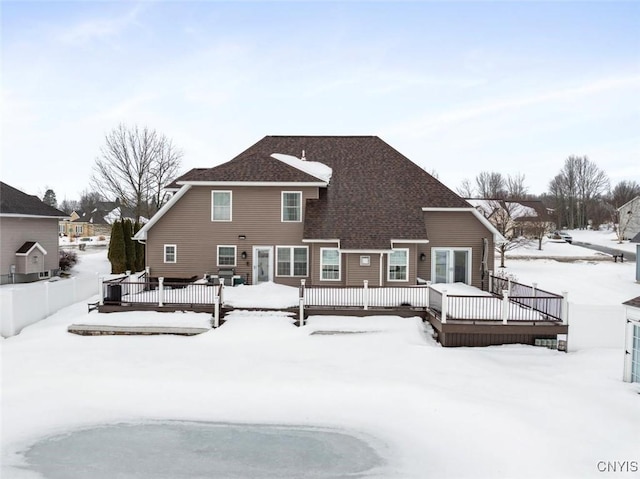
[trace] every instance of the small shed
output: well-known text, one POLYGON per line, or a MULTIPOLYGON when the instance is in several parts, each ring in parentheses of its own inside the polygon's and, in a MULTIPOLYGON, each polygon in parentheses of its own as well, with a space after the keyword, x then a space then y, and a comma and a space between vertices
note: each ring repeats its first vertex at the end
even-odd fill
POLYGON ((639 296, 623 303, 626 309, 626 333, 625 348, 624 371, 623 378, 625 382, 635 382, 640 383, 640 296, 639 296))
POLYGON ((38 242, 32 241, 27 241, 16 252, 16 269, 15 273, 27 275, 36 273, 40 275, 45 272, 44 261, 44 256, 47 252, 38 242))

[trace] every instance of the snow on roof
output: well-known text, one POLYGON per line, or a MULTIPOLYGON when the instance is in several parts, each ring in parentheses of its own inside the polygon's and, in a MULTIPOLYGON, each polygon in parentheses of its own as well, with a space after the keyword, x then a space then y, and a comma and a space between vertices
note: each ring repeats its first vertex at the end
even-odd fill
POLYGON ((529 207, 517 202, 505 202, 512 218, 530 217, 531 218, 539 216, 534 208, 529 207))
POLYGON ((288 165, 300 170, 321 180, 327 183, 330 181, 332 174, 332 168, 322 163, 314 161, 308 161, 291 155, 275 153, 270 156, 288 165))
POLYGON ((495 210, 497 206, 495 203, 495 200, 481 199, 466 199, 468 203, 472 205, 475 208, 481 211, 485 217, 489 217, 495 210))

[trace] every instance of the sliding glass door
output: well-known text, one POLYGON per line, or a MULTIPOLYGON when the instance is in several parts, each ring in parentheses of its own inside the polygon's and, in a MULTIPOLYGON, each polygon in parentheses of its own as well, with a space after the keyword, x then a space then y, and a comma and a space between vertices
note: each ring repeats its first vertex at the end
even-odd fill
POLYGON ((447 283, 460 282, 468 284, 471 282, 471 249, 435 248, 432 251, 432 281, 436 283, 447 283))

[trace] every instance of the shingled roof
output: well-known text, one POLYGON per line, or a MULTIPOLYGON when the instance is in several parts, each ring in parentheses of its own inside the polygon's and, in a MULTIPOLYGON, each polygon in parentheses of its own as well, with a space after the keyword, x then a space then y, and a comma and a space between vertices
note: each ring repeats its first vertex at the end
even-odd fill
POLYGON ((50 217, 63 218, 69 215, 42 202, 38 197, 27 194, 0 181, 0 214, 4 215, 50 217))
POLYGON ((307 201, 305 214, 304 239, 340 239, 342 249, 390 250, 392 240, 427 240, 422 208, 471 208, 467 202, 377 136, 267 136, 227 163, 207 170, 195 169, 178 179, 177 184, 183 181, 310 182, 318 183, 318 179, 272 158, 272 154, 285 154, 300 158, 304 155, 307 160, 323 163, 334 171, 328 188, 320 188, 320 199, 307 201))
POLYGON ((632 299, 631 299, 621 304, 623 304, 623 305, 635 307, 640 309, 640 296, 637 297, 632 299))

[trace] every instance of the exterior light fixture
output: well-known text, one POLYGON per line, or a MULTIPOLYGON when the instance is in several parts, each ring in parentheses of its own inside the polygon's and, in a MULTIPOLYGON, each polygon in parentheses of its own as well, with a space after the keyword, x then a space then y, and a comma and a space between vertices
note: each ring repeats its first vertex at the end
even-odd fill
POLYGON ((241 253, 241 257, 243 260, 247 258, 247 253, 248 252, 244 251, 241 253))
POLYGON ((426 262, 426 255, 425 253, 421 253, 420 256, 420 261, 424 262, 425 260, 426 262))
POLYGON ((237 237, 241 240, 245 240, 246 239, 246 235, 242 234, 237 237))

